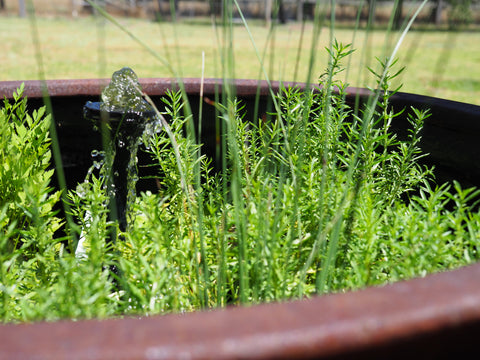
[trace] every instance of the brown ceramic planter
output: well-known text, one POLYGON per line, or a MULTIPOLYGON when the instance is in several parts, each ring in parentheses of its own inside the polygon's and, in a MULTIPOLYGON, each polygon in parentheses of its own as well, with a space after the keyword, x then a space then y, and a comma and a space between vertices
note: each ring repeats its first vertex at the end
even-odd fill
MULTIPOLYGON (((480 328, 480 263, 455 270, 385 286, 353 292, 323 296, 305 300, 176 315, 157 316, 141 319, 132 318, 98 321, 93 320, 11 325, 0 325, 0 358, 11 359, 37 358, 42 359, 74 358, 97 359, 186 359, 349 358, 457 358, 476 352, 480 328)), ((477 139, 480 132, 480 107, 466 104, 409 94, 399 93, 392 98, 392 105, 398 109, 407 106, 431 108, 432 116, 425 125, 422 143, 423 150, 429 153, 428 162, 436 165, 438 180, 454 178, 465 184, 480 185, 480 145, 477 139)), ((100 93, 103 80, 55 80, 47 83, 69 184, 81 179, 90 163, 90 151, 98 145, 92 133, 91 126, 82 119, 82 108, 87 100, 96 101, 100 93)), ((248 109, 253 109, 256 95, 260 93, 259 115, 268 109, 268 89, 265 83, 247 80, 235 81, 238 97, 244 100, 248 109)), ((142 79, 141 83, 145 91, 156 101, 173 83, 167 79, 142 79)), ((40 82, 26 82, 26 91, 31 109, 42 104, 40 82)), ((200 102, 200 83, 199 79, 185 79, 185 86, 193 107, 200 102)), ((204 84, 204 96, 212 99, 221 85, 218 80, 206 80, 204 84)), ((10 96, 20 82, 0 82, 0 96, 10 96)), ((363 102, 368 93, 361 89, 349 89, 348 101, 353 103, 357 94, 363 102)), ((205 105, 203 117, 208 141, 208 120, 215 116, 213 107, 205 105)), ((393 127, 401 137, 405 130, 405 121, 398 118, 393 127)))

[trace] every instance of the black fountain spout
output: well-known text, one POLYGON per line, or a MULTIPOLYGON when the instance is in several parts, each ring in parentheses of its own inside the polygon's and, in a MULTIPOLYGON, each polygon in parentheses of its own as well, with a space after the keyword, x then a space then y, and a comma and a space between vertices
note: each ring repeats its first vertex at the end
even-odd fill
POLYGON ((136 166, 136 154, 139 141, 147 125, 155 120, 156 114, 153 108, 142 96, 142 90, 137 76, 132 69, 125 67, 113 74, 110 84, 102 91, 101 102, 87 102, 84 107, 84 118, 93 121, 95 128, 100 130, 102 134, 102 140, 105 153, 105 161, 108 193, 110 198, 110 220, 117 220, 121 231, 126 231, 128 223, 127 217, 129 204, 135 198, 136 166))

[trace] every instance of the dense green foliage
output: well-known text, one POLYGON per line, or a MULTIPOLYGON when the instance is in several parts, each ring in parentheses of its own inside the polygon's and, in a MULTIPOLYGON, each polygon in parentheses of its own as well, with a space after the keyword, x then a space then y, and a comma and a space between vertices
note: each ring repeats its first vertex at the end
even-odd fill
POLYGON ((205 157, 192 129, 192 115, 185 115, 181 93, 170 92, 164 99, 165 109, 160 115, 164 129, 144 139, 145 146, 160 169, 158 193, 141 193, 130 207, 128 230, 107 246, 105 239, 116 224, 108 219, 108 196, 104 185, 105 177, 90 173, 70 196, 72 213, 78 221, 78 233, 85 248, 84 254, 69 254, 53 235, 61 222, 52 210, 60 196, 49 188, 50 172, 46 171, 50 161, 48 121, 43 109, 26 116, 26 101, 16 94, 14 104, 5 103, 0 115, 2 160, 0 229, 1 283, 1 321, 117 316, 128 314, 150 314, 195 310, 208 307, 274 301, 391 282, 463 265, 477 260, 480 235, 480 215, 474 209, 479 190, 461 188, 458 183, 432 185, 433 172, 418 163, 423 155, 418 147, 423 123, 429 113, 407 108, 410 131, 406 139, 400 139, 389 130, 396 117, 389 106, 389 84, 399 72, 389 75, 387 61, 375 73, 379 91, 373 90, 371 103, 358 111, 347 105, 344 98, 346 85, 335 79, 341 71, 341 60, 351 53, 350 47, 335 42, 329 50, 330 63, 320 81, 321 87, 306 92, 286 87, 275 97, 275 113, 254 123, 244 120, 242 105, 234 99, 218 106, 221 138, 218 145, 224 167, 214 173, 211 161, 205 157), (109 271, 113 263, 119 269, 115 274, 109 271))
POLYGON ((45 278, 50 276, 51 269, 49 262, 54 261, 57 253, 56 241, 53 235, 59 229, 61 222, 55 215, 54 207, 59 200, 60 192, 53 192, 49 185, 54 170, 49 170, 51 158, 49 132, 50 116, 45 116, 45 107, 33 112, 32 115, 27 114, 27 100, 22 98, 23 86, 13 96, 13 103, 5 100, 0 111, 0 277, 0 290, 3 300, 0 309, 0 315, 4 320, 15 316, 11 308, 17 306, 15 293, 19 290, 28 292, 37 287, 45 278))

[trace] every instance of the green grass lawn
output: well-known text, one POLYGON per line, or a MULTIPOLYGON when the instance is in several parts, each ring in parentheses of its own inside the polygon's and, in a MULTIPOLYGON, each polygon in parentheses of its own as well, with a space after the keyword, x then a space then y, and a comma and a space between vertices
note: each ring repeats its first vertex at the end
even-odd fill
MULTIPOLYGON (((172 75, 163 65, 131 38, 113 25, 90 17, 73 19, 62 18, 36 19, 46 79, 54 79, 110 77, 113 72, 124 66, 131 66, 140 77, 168 77, 172 75)), ((480 32, 412 31, 407 36, 397 56, 401 66, 406 66, 406 70, 397 81, 403 83, 403 91, 480 104, 480 47, 472 45, 480 42, 480 32)), ((221 54, 225 43, 222 29, 215 29, 209 22, 195 23, 180 22, 176 25, 121 18, 120 22, 131 32, 172 63, 179 75, 185 77, 200 77, 202 73, 202 52, 205 53, 204 77, 223 77, 221 54)), ((271 80, 290 80, 305 81, 312 47, 312 25, 307 22, 301 47, 301 23, 291 23, 277 26, 270 39, 268 29, 260 23, 252 23, 251 30, 259 51, 265 57, 264 64, 271 80)), ((0 80, 23 80, 39 78, 39 68, 34 49, 30 20, 13 17, 2 17, 0 23, 0 80)), ((352 86, 372 85, 373 78, 366 70, 366 66, 376 66, 375 57, 383 57, 390 51, 399 35, 395 33, 387 35, 385 31, 368 32, 361 30, 356 33, 347 29, 337 29, 334 35, 340 42, 349 43, 354 39, 354 46, 357 50, 352 56, 346 81, 352 86)), ((261 68, 248 34, 239 24, 234 30, 233 43, 234 55, 234 77, 239 78, 260 78, 261 68)), ((321 33, 315 52, 314 76, 318 77, 326 67, 326 55, 323 49, 329 42, 329 31, 326 27, 321 33)))

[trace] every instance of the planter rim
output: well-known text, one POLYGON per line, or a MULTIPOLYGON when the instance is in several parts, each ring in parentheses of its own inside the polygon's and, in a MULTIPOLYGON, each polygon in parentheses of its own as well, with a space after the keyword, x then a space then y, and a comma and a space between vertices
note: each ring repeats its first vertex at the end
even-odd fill
MULTIPOLYGON (((25 84, 24 94, 28 97, 42 97, 46 88, 49 96, 98 96, 111 79, 102 78, 100 79, 66 79, 50 80, 0 81, 0 97, 11 98, 13 92, 23 83, 25 84)), ((480 111, 480 106, 463 102, 404 92, 399 92, 394 95, 394 98, 406 101, 422 102, 433 106, 440 103, 444 106, 453 107, 461 107, 465 111, 480 111)), ((199 78, 185 78, 181 79, 187 94, 199 94, 201 87, 205 95, 211 95, 216 93, 225 81, 217 78, 207 78, 203 80, 199 78)), ((235 87, 237 96, 252 95, 252 89, 258 89, 258 95, 267 95, 269 91, 269 84, 266 80, 246 79, 227 80, 235 87)), ((179 81, 173 78, 140 78, 139 81, 144 91, 150 95, 164 95, 166 90, 178 85, 179 81)), ((347 95, 358 95, 364 97, 371 96, 371 91, 365 88, 355 87, 347 87, 347 95)), ((285 82, 274 81, 270 82, 273 91, 283 86, 298 86, 305 89, 306 84, 302 82, 285 82)), ((310 87, 316 87, 312 83, 310 87)))
MULTIPOLYGON (((131 317, 122 319, 45 322, 30 324, 12 324, 0 325, 0 358, 138 358, 161 359, 167 358, 218 359, 250 358, 254 359, 359 356, 366 353, 396 355, 390 351, 421 348, 424 352, 435 350, 441 356, 456 343, 464 342, 465 329, 473 329, 480 335, 480 263, 457 269, 380 287, 373 287, 358 291, 315 297, 310 299, 197 312, 187 314, 155 316, 138 319, 131 317), (436 349, 427 346, 433 341, 436 349)), ((26 97, 42 97, 42 88, 45 83, 49 96, 98 96, 109 79, 81 79, 76 80, 20 81, 0 82, 0 96, 10 98, 12 93, 24 82, 26 97)), ((450 109, 459 109, 463 113, 480 114, 480 106, 408 93, 396 93, 395 97, 406 103, 439 104, 450 109)), ((140 82, 145 92, 151 95, 162 95, 175 84, 175 80, 163 78, 143 78, 140 82)), ((253 88, 263 95, 269 94, 269 86, 265 81, 251 80, 233 80, 237 95, 251 95, 253 88)), ((202 83, 200 79, 192 78, 183 80, 187 94, 199 94, 202 83)), ((203 94, 207 96, 215 93, 222 83, 220 79, 204 79, 203 94)), ((369 96, 370 92, 362 88, 348 88, 347 93, 369 96)), ((278 89, 281 83, 273 82, 272 89, 278 89)), ((283 83, 287 85, 306 86, 300 83, 283 83)), ((404 351, 397 356, 405 357, 404 351)))
MULTIPOLYGON (((465 326, 477 325, 477 336, 480 317, 480 263, 451 271, 444 272, 380 287, 373 287, 354 292, 328 295, 282 303, 265 304, 248 307, 231 307, 227 309, 147 317, 141 319, 130 317, 122 319, 45 322, 29 324, 0 325, 2 344, 0 348, 0 358, 10 359, 17 358, 87 358, 91 359, 130 358, 167 359, 175 358, 210 359, 325 358, 335 356, 357 357, 373 349, 379 358, 387 352, 390 358, 395 358, 396 346, 407 346, 412 342, 433 339, 436 349, 430 348, 431 342, 427 343, 429 357, 444 355, 445 345, 462 341, 455 332, 465 326)), ((417 355, 427 349, 415 349, 417 355)))

